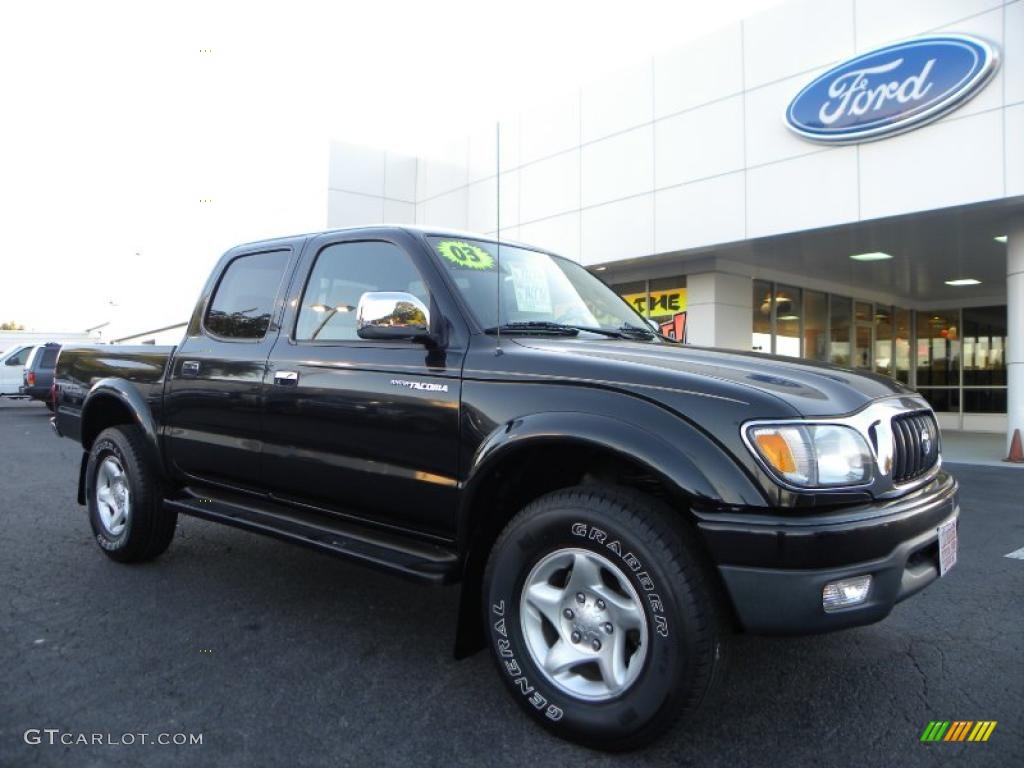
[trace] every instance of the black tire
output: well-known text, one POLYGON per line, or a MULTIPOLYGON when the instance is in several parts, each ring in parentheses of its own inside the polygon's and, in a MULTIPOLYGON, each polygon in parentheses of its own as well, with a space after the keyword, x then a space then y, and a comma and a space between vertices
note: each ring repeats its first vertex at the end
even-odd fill
POLYGON ((177 520, 177 512, 164 505, 160 480, 152 463, 141 431, 136 426, 118 425, 107 429, 100 433, 91 447, 86 473, 86 494, 90 523, 98 545, 108 557, 120 562, 139 562, 154 559, 165 551, 173 538, 177 520), (104 525, 101 519, 97 494, 97 477, 100 467, 108 457, 114 457, 123 469, 132 509, 122 529, 114 536, 104 525))
MULTIPOLYGON (((712 572, 678 513, 655 498, 627 489, 597 486, 582 486, 549 493, 528 505, 506 526, 492 549, 484 575, 483 590, 486 636, 501 677, 523 709, 557 736, 591 747, 614 751, 632 749, 650 742, 679 718, 698 709, 723 669, 727 634, 726 611, 712 572), (649 643, 637 677, 623 692, 599 702, 572 695, 549 679, 532 656, 521 624, 520 601, 527 578, 536 563, 557 550, 589 550, 620 567, 643 608, 647 623, 649 643)), ((564 633, 548 642, 566 642, 564 633)), ((562 632, 548 622, 553 633, 562 632)))

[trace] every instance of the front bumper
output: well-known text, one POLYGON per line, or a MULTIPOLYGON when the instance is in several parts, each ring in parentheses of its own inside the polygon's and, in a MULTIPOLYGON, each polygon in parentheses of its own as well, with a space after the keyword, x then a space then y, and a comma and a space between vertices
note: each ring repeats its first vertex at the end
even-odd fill
POLYGON ((938 526, 959 516, 958 485, 950 475, 941 471, 930 484, 903 498, 810 516, 720 514, 696 510, 698 527, 718 568, 740 623, 747 632, 770 634, 807 634, 872 623, 888 615, 896 603, 911 596, 939 577, 938 526), (838 579, 869 574, 874 578, 867 600, 860 605, 828 613, 822 608, 822 590, 825 584, 838 579))

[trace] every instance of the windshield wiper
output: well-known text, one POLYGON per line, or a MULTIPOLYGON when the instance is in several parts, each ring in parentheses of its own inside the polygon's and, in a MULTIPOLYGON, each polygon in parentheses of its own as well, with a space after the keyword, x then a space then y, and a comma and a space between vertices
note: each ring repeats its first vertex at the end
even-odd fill
MULTIPOLYGON (((514 333, 521 332, 546 333, 575 336, 582 332, 588 332, 614 338, 641 337, 647 339, 653 338, 655 334, 642 328, 625 324, 618 329, 612 329, 547 321, 519 321, 500 325, 500 331, 514 333)), ((498 332, 499 326, 486 328, 484 333, 493 334, 498 332)))
POLYGON ((499 332, 520 333, 547 333, 573 336, 578 335, 579 329, 572 326, 554 322, 542 321, 521 321, 519 322, 512 322, 490 327, 483 331, 488 334, 494 334, 499 332))
POLYGON ((657 335, 653 329, 644 328, 635 326, 627 322, 618 328, 618 333, 622 336, 627 336, 637 338, 652 339, 657 335))
POLYGON ((574 336, 581 332, 588 332, 618 338, 622 336, 621 332, 617 330, 549 321, 521 321, 512 322, 485 329, 485 333, 492 334, 497 333, 500 327, 500 332, 509 332, 513 333, 522 332, 548 333, 574 336))

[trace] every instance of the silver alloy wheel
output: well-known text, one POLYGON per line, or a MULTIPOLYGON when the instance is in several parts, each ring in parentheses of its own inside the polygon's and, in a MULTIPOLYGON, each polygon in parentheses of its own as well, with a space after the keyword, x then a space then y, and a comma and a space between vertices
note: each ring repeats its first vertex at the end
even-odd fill
POLYGON ((594 701, 605 700, 625 692, 637 680, 647 655, 648 643, 647 619, 639 596, 620 568, 605 557, 586 549, 566 548, 548 554, 533 567, 524 584, 520 602, 520 622, 527 648, 534 662, 552 684, 574 697, 594 701))
POLYGON ((124 531, 131 514, 131 501, 127 475, 119 459, 113 455, 108 455, 101 463, 97 472, 95 497, 100 520, 106 532, 111 536, 116 537, 124 531))

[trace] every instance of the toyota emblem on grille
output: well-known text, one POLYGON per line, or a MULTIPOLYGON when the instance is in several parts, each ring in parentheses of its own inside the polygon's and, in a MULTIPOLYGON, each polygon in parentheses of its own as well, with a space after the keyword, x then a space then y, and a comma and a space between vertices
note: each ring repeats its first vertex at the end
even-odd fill
POLYGON ((927 457, 930 455, 931 445, 931 440, 930 431, 926 428, 921 431, 920 440, 921 450, 922 456, 927 457))

